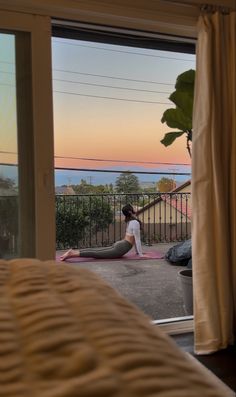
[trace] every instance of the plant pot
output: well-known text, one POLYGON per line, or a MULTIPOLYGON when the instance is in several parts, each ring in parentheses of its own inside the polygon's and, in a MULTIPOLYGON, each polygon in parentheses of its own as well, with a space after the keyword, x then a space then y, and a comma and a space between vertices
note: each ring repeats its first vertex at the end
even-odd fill
POLYGON ((180 281, 183 294, 184 308, 186 315, 193 315, 193 293, 192 274, 192 269, 185 269, 179 271, 178 276, 180 281))

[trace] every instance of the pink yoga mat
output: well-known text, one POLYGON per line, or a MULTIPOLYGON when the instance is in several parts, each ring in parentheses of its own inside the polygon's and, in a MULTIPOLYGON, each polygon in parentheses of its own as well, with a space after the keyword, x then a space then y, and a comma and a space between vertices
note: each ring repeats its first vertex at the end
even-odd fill
MULTIPOLYGON (((85 262, 102 261, 118 261, 137 260, 145 260, 156 259, 160 259, 164 258, 164 254, 156 250, 152 250, 145 253, 146 256, 147 254, 147 257, 141 257, 136 254, 132 252, 126 253, 123 257, 114 259, 102 259, 88 258, 80 257, 67 259, 66 262, 71 263, 85 262)), ((60 256, 57 256, 55 260, 60 261, 60 256)))

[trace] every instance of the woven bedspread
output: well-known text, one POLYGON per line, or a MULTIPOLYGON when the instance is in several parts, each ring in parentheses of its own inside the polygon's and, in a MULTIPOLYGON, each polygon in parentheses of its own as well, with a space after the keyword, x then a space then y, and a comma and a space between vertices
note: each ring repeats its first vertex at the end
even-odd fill
POLYGON ((127 302, 109 286, 94 274, 84 269, 78 269, 69 264, 20 259, 8 262, 0 261, 0 397, 129 397, 136 396, 155 397, 192 397, 207 396, 218 397, 223 396, 191 363, 169 338, 161 332, 159 328, 151 325, 149 319, 132 305, 127 302))

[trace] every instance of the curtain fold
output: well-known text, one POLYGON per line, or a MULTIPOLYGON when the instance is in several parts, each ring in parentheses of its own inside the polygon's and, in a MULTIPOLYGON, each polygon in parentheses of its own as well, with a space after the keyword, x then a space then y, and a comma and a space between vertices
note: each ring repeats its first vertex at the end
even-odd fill
POLYGON ((213 13, 204 13, 199 17, 198 30, 197 59, 193 120, 192 169, 192 202, 193 210, 192 242, 194 303, 195 349, 196 354, 207 354, 226 347, 235 341, 236 327, 235 321, 236 315, 236 150, 236 12, 231 12, 228 16, 218 11, 213 13))

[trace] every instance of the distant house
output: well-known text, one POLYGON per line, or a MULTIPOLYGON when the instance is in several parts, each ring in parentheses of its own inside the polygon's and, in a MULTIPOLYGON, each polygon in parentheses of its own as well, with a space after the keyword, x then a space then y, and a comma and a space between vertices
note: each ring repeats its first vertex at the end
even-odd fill
POLYGON ((171 192, 161 194, 137 212, 139 219, 143 222, 144 228, 144 232, 148 230, 148 234, 153 236, 152 240, 162 241, 185 238, 189 238, 191 231, 191 208, 192 210, 191 201, 191 181, 189 180, 171 191, 171 192))
POLYGON ((140 182, 139 184, 141 188, 141 189, 145 190, 152 189, 156 190, 157 184, 156 182, 152 181, 142 181, 144 182, 140 182))
POLYGON ((55 187, 55 194, 58 195, 74 195, 76 194, 74 190, 71 186, 58 186, 60 187, 55 187))

